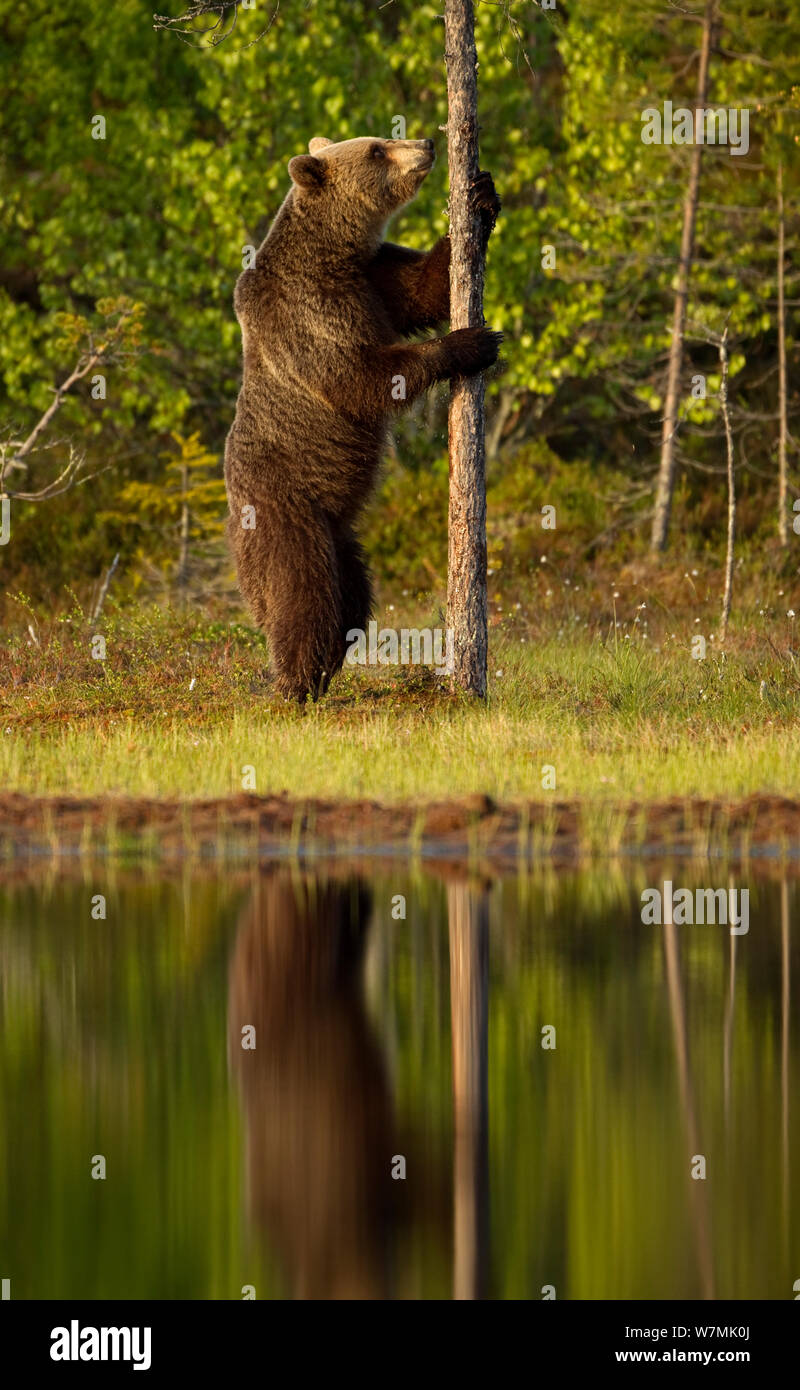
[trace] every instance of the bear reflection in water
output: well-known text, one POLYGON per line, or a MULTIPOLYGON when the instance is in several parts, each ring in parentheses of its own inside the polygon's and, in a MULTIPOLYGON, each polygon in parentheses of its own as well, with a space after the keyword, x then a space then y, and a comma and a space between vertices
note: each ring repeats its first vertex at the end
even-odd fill
MULTIPOLYGON (((395 1235, 407 1202, 415 1200, 411 1183, 392 1179, 392 1155, 409 1152, 397 1140, 390 1087, 383 1055, 366 1014, 361 977, 371 898, 359 881, 325 881, 280 872, 263 875, 241 917, 230 970, 229 1005, 229 1054, 242 1096, 246 1132, 248 1216, 265 1242, 279 1257, 291 1296, 306 1298, 391 1298, 395 1235), (255 1048, 242 1047, 242 1029, 255 1028, 255 1048)), ((446 1197, 439 1210, 446 1230, 446 1197)))

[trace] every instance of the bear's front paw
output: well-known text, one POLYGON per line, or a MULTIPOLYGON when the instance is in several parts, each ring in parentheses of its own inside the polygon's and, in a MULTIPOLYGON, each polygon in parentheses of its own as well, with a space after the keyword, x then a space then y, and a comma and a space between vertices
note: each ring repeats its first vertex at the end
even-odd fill
POLYGON ((473 375, 485 370, 496 362, 503 337, 502 333, 487 327, 474 327, 452 331, 445 340, 448 349, 449 367, 448 376, 473 375))
POLYGON ((488 240, 502 206, 500 198, 496 190, 491 174, 485 171, 480 171, 470 187, 470 205, 473 211, 480 216, 484 238, 488 240))

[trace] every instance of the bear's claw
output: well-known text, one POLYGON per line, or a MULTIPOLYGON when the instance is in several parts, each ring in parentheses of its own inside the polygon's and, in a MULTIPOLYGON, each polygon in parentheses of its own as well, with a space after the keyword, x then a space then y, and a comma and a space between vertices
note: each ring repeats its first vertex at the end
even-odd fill
POLYGON ((483 226, 484 234, 487 238, 493 229, 502 207, 502 203, 494 185, 492 175, 486 171, 480 171, 470 187, 470 200, 473 210, 479 214, 483 226))

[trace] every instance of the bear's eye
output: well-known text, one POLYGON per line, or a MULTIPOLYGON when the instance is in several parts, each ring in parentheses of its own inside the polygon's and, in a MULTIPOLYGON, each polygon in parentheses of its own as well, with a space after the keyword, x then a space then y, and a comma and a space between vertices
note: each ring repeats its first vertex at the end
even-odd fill
POLYGON ((384 148, 380 145, 376 144, 371 149, 371 157, 374 159, 384 159, 386 156, 384 148))

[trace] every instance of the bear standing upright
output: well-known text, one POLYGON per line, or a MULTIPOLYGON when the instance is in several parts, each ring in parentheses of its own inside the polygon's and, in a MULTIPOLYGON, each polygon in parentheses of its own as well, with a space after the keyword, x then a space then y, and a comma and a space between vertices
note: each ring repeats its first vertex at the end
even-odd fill
MULTIPOLYGON (((305 154, 288 162, 292 186, 256 256, 237 281, 233 300, 243 339, 243 381, 225 451, 225 474, 230 512, 228 527, 242 592, 268 638, 277 690, 300 702, 323 693, 344 660, 349 629, 366 630, 372 608, 372 585, 353 525, 374 484, 391 414, 407 406, 432 384, 454 376, 475 374, 495 363, 502 335, 486 327, 467 328, 417 343, 405 339, 449 318, 449 237, 442 237, 427 254, 382 241, 388 218, 413 199, 434 162, 433 141, 358 138, 336 143, 316 137, 305 154)), ((486 241, 500 205, 490 176, 481 173, 472 191, 486 241)))

